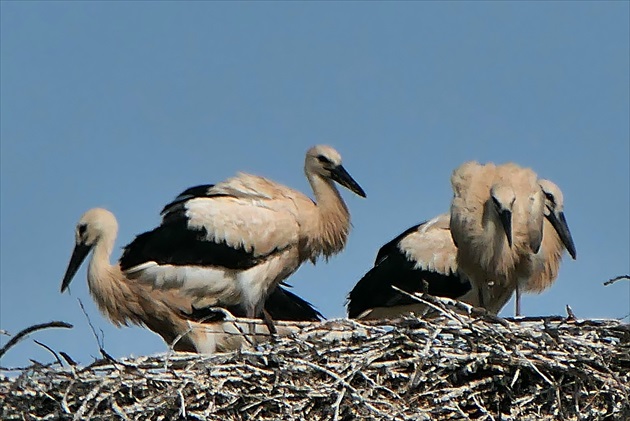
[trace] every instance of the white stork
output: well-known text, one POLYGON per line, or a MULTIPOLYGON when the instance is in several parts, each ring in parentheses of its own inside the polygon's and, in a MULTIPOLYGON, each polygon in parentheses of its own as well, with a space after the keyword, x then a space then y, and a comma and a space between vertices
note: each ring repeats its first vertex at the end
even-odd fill
POLYGON ((263 305, 268 294, 308 259, 315 263, 319 256, 328 257, 341 251, 345 246, 350 227, 350 214, 334 183, 338 182, 363 198, 366 194, 343 167, 339 153, 331 147, 320 145, 308 150, 305 161, 305 174, 313 189, 316 201, 297 191, 262 177, 241 173, 234 177, 214 185, 200 186, 189 189, 163 210, 163 223, 153 230, 140 235, 126 247, 120 261, 120 266, 126 276, 158 290, 174 290, 189 298, 195 308, 239 306, 250 319, 262 315, 269 322, 269 317, 263 313, 263 305))
POLYGON ((509 300, 519 284, 531 276, 532 268, 530 256, 538 252, 542 241, 544 215, 543 211, 544 199, 534 171, 511 163, 498 166, 491 164, 482 165, 476 162, 468 162, 457 168, 451 178, 454 194, 451 206, 451 216, 450 227, 454 242, 458 248, 457 257, 458 267, 469 276, 473 289, 477 291, 480 305, 496 315, 509 300))
MULTIPOLYGON (((348 313, 350 318, 370 319, 391 318, 412 312, 421 316, 426 309, 424 305, 393 289, 392 285, 409 293, 421 292, 444 297, 457 299, 474 306, 480 306, 478 295, 472 290, 469 278, 457 265, 457 248, 454 244, 450 230, 450 214, 442 214, 428 221, 410 228, 383 246, 379 251, 374 265, 355 286, 348 296, 348 313)), ((532 260, 526 262, 524 272, 532 274, 523 280, 523 285, 516 285, 526 291, 539 292, 549 287, 556 277, 564 247, 575 259, 575 247, 563 211, 563 198, 559 188, 548 180, 538 180, 545 197, 545 215, 542 244, 537 254, 528 255, 532 260)), ((520 288, 516 288, 518 301, 520 288)))
POLYGON ((531 256, 532 273, 526 280, 519 285, 516 291, 516 316, 520 315, 520 305, 521 291, 526 292, 540 293, 548 288, 555 282, 564 251, 567 250, 572 259, 576 260, 576 248, 565 217, 563 195, 559 187, 554 183, 545 179, 539 179, 539 184, 545 197, 545 205, 544 209, 545 219, 543 227, 543 239, 540 249, 536 254, 531 256))
MULTIPOLYGON (((175 339, 182 336, 173 348, 179 351, 210 353, 220 350, 228 350, 226 335, 218 335, 222 327, 209 324, 215 319, 209 319, 207 324, 199 322, 211 314, 203 309, 196 309, 189 298, 179 293, 177 289, 156 289, 151 286, 128 279, 119 266, 110 264, 110 256, 116 239, 118 224, 114 215, 106 209, 95 208, 86 212, 77 224, 75 234, 75 247, 62 282, 61 293, 67 289, 84 259, 92 250, 92 256, 89 263, 87 277, 89 289, 100 310, 117 326, 135 324, 145 326, 162 337, 167 344, 172 344, 175 339)), ((320 320, 321 315, 308 302, 279 286, 268 298, 265 309, 278 320, 313 321, 320 320)))
POLYGON ((383 246, 379 251, 373 268, 368 271, 349 293, 347 306, 349 318, 371 319, 390 318, 411 312, 421 315, 426 306, 391 288, 395 286, 411 294, 418 292, 428 293, 432 295, 457 299, 478 307, 477 294, 473 294, 468 277, 457 268, 457 248, 453 242, 449 227, 450 221, 450 214, 442 214, 434 218, 410 228, 383 246))

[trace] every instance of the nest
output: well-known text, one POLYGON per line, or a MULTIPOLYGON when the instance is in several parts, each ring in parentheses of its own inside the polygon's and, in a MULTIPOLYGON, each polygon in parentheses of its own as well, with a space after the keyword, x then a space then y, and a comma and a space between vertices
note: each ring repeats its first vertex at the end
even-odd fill
POLYGON ((338 319, 320 323, 300 324, 290 336, 280 337, 233 352, 208 356, 169 352, 164 355, 117 360, 106 358, 85 367, 64 364, 34 365, 9 378, 0 379, 1 419, 21 419, 228 420, 256 419, 261 420, 295 419, 324 420, 380 419, 417 420, 473 419, 477 420, 578 419, 630 419, 630 326, 614 320, 579 320, 561 317, 516 320, 500 319, 465 308, 460 312, 448 299, 427 302, 437 313, 431 318, 404 317, 400 319, 366 323, 338 319))

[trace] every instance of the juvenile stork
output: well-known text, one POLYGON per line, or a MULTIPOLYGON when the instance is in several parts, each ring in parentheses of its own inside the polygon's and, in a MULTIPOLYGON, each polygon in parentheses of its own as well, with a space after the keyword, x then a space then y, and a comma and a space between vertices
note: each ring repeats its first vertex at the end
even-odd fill
POLYGON ((457 265, 457 249, 453 241, 449 226, 451 216, 447 213, 412 227, 381 247, 379 251, 373 268, 368 271, 348 295, 348 314, 350 318, 371 319, 390 318, 412 312, 421 315, 425 309, 424 305, 392 288, 394 286, 411 294, 418 292, 428 293, 432 295, 457 299, 478 307, 477 294, 472 293, 468 277, 460 271, 457 265))
POLYGON ((520 302, 521 296, 521 291, 526 292, 540 293, 549 288, 555 282, 564 251, 567 250, 572 259, 576 260, 576 248, 565 217, 563 195, 559 187, 554 183, 545 179, 538 180, 545 198, 543 232, 543 238, 540 250, 536 254, 531 256, 532 274, 526 281, 519 285, 516 291, 516 316, 520 316, 521 310, 520 302))
POLYGON ((243 173, 217 184, 190 188, 163 209, 163 220, 160 226, 139 236, 124 249, 119 265, 126 276, 157 290, 177 289, 179 293, 189 298, 195 308, 239 306, 250 319, 262 315, 267 322, 270 318, 263 311, 263 305, 270 292, 307 260, 314 262, 321 256, 328 257, 341 251, 345 246, 350 227, 350 214, 334 183, 339 183, 363 198, 366 194, 342 166, 340 154, 331 147, 320 145, 308 150, 305 161, 305 174, 313 189, 316 201, 297 191, 262 177, 243 173))
POLYGON ((468 162, 457 168, 451 178, 454 195, 451 206, 451 217, 450 226, 452 237, 458 249, 457 256, 457 266, 469 276, 473 289, 477 292, 480 305, 496 315, 509 300, 519 283, 530 277, 533 270, 530 257, 538 252, 542 241, 544 212, 543 214, 544 199, 536 175, 533 171, 511 163, 498 166, 491 164, 482 165, 476 162, 468 162))
MULTIPOLYGON (((225 341, 224 336, 216 335, 222 332, 214 326, 214 335, 199 322, 205 315, 193 306, 189 298, 179 293, 177 289, 156 289, 129 279, 121 270, 119 265, 110 265, 110 256, 116 239, 118 224, 114 215, 106 209, 94 208, 84 214, 77 225, 75 233, 75 247, 61 285, 61 293, 67 289, 83 261, 92 250, 92 256, 88 265, 87 277, 89 289, 100 310, 117 326, 134 324, 145 326, 162 337, 167 344, 172 344, 175 339, 182 336, 173 349, 180 351, 210 353, 226 348, 220 341, 225 341)), ((294 294, 278 286, 269 297, 266 307, 267 311, 280 320, 311 321, 319 320, 321 316, 310 304, 294 294)))

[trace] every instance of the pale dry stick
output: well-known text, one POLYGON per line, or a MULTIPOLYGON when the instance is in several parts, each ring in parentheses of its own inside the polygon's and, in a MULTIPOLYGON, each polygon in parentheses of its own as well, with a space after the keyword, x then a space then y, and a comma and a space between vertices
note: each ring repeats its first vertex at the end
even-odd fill
POLYGON ((338 395, 338 396, 335 402, 332 407, 334 410, 333 421, 338 421, 339 417, 339 408, 345 394, 346 390, 345 386, 338 395))
POLYGON ((355 397, 356 397, 371 410, 375 413, 381 416, 387 416, 372 405, 352 386, 337 374, 321 366, 311 362, 302 359, 296 358, 294 361, 298 362, 320 371, 328 375, 337 381, 333 385, 340 383, 351 391, 355 397))
POLYGON ((124 411, 112 397, 111 407, 114 413, 116 413, 119 417, 125 421, 129 421, 130 420, 128 416, 126 415, 124 411))
MULTIPOLYGON (((240 412, 244 412, 248 410, 257 406, 259 406, 263 403, 279 398, 282 398, 287 397, 283 394, 276 394, 276 395, 265 397, 267 398, 257 400, 257 401, 250 403, 243 407, 239 409, 240 412)), ((248 418, 255 419, 255 418, 252 414, 252 416, 248 418)))
POLYGON ((463 321, 458 317, 453 317, 453 312, 446 309, 447 308, 442 308, 424 299, 425 294, 420 295, 419 293, 411 294, 393 285, 391 287, 395 290, 415 300, 432 308, 457 323, 463 324, 463 321))
POLYGON ((453 397, 457 397, 462 395, 465 393, 475 389, 476 387, 485 385, 494 382, 498 380, 498 376, 493 376, 470 382, 465 385, 457 387, 451 388, 445 388, 427 391, 416 395, 416 397, 431 396, 429 395, 441 394, 446 391, 449 391, 445 396, 441 396, 436 399, 440 402, 451 400, 453 397))
POLYGON ((429 349, 431 344, 435 341, 438 336, 442 333, 443 329, 442 327, 437 326, 434 331, 430 338, 425 345, 424 351, 425 355, 427 353, 429 349))
POLYGON ((73 418, 74 421, 79 421, 85 419, 85 413, 88 409, 88 406, 92 399, 97 396, 100 391, 102 386, 102 382, 100 382, 84 397, 82 405, 81 405, 73 418))
POLYGON ((576 321, 577 319, 577 318, 571 307, 567 304, 566 306, 567 316, 566 320, 569 321, 576 321))
POLYGON ((385 386, 381 385, 379 385, 371 378, 368 375, 361 371, 357 373, 362 376, 367 382, 367 383, 371 385, 373 389, 381 389, 388 392, 390 395, 397 399, 402 399, 400 395, 389 388, 385 386))
POLYGON ((480 403, 476 395, 479 393, 473 393, 471 396, 475 403, 478 409, 493 421, 495 421, 495 419, 492 415, 485 407, 485 406, 480 403))
POLYGON ((72 414, 72 412, 69 406, 67 399, 69 394, 72 387, 75 383, 75 382, 74 378, 73 380, 69 382, 68 386, 65 391, 62 397, 61 404, 62 409, 68 414, 72 414))
POLYGON ((185 400, 182 392, 182 388, 180 388, 177 390, 180 400, 180 414, 182 418, 186 419, 187 417, 186 411, 185 400))
POLYGON ((54 402, 58 403, 55 397, 50 394, 49 391, 50 390, 42 389, 42 388, 40 384, 35 384, 34 387, 35 388, 39 390, 39 391, 53 402, 54 402))
POLYGON ((520 367, 518 368, 517 368, 514 376, 510 384, 510 388, 513 388, 519 376, 521 371, 520 367))
POLYGON ((465 413, 461 408, 457 402, 452 403, 454 404, 455 408, 458 413, 462 418, 462 419, 466 419, 469 418, 468 414, 465 413))

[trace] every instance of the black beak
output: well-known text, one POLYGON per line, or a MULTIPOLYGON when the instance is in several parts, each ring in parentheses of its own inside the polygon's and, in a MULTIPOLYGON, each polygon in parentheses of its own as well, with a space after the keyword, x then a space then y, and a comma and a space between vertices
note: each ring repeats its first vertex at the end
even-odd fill
POLYGON ((77 244, 74 249, 69 263, 64 277, 62 282, 61 289, 62 293, 67 289, 81 264, 84 260, 90 251, 92 247, 91 245, 81 244, 77 244))
POLYGON ((340 165, 331 170, 331 178, 338 183, 343 186, 347 188, 356 194, 364 198, 367 196, 364 191, 345 169, 342 165, 340 165))
POLYGON ((571 257, 575 260, 576 258, 576 249, 567 223, 563 212, 558 212, 558 213, 551 211, 547 217, 547 218, 559 236, 571 257))
POLYGON ((509 246, 512 247, 512 225, 511 227, 512 214, 510 210, 503 210, 499 212, 499 218, 506 235, 509 246))

